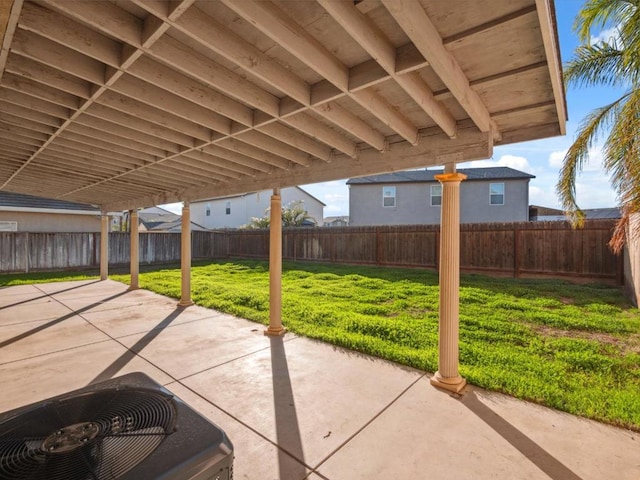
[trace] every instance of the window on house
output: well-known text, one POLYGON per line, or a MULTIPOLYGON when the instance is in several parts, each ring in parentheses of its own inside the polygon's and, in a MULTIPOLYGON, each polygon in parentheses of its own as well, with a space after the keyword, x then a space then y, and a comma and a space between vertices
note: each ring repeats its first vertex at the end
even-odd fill
POLYGON ((396 207, 396 186, 383 186, 383 207, 396 207))
POLYGON ((442 186, 440 185, 434 185, 430 186, 430 202, 431 206, 440 206, 442 203, 442 186))
POLYGON ((210 204, 206 204, 205 210, 205 214, 207 217, 211 215, 211 206, 210 204))
POLYGON ((504 205, 504 183, 490 183, 490 205, 504 205))
POLYGON ((225 211, 226 215, 230 215, 231 213, 231 202, 229 201, 228 200, 225 204, 225 211))

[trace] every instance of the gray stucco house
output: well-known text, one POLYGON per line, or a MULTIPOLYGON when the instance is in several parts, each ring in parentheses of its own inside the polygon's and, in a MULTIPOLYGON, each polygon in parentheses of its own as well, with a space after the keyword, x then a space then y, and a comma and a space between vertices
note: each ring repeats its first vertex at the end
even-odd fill
MULTIPOLYGON (((427 169, 406 171, 380 175, 348 179, 349 191, 350 226, 376 225, 440 224, 442 191, 440 183, 435 179, 435 175, 442 174, 442 170, 427 169)), ((512 222, 529 221, 529 181, 535 176, 507 167, 457 169, 459 173, 467 175, 467 179, 460 184, 460 223, 512 222)))

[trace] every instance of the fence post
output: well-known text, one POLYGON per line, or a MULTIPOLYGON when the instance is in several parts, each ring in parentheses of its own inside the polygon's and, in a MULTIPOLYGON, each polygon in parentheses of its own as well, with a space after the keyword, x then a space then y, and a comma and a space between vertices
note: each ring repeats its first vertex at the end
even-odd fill
POLYGON ((376 265, 380 265, 381 263, 382 251, 381 236, 380 227, 375 227, 375 231, 376 251, 376 265))
POLYGON ((519 259, 520 251, 520 229, 516 226, 514 229, 514 275, 515 279, 520 277, 520 257, 519 259))
POLYGON ((29 260, 30 256, 29 245, 29 232, 25 232, 25 237, 24 241, 25 245, 24 247, 25 261, 25 273, 29 273, 29 260))

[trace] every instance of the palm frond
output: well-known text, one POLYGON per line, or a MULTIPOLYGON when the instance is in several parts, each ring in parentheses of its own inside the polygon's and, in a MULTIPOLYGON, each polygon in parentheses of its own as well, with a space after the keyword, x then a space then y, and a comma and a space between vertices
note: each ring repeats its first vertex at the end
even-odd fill
POLYGON ((615 85, 626 82, 624 55, 622 51, 608 44, 599 44, 597 45, 583 45, 576 48, 575 53, 575 58, 568 62, 564 67, 564 79, 567 84, 577 84, 578 86, 611 85, 615 85))
POLYGON ((604 28, 609 25, 623 25, 628 23, 632 18, 639 8, 639 4, 638 0, 588 0, 584 5, 574 23, 574 29, 578 35, 582 43, 588 44, 590 40, 592 30, 595 28, 604 28))
POLYGON ((588 115, 579 127, 577 136, 564 158, 559 180, 556 189, 562 206, 571 223, 575 226, 581 226, 584 220, 584 215, 577 204, 575 187, 577 175, 589 160, 589 153, 602 131, 608 129, 615 120, 628 95, 625 95, 609 105, 596 109, 588 115))

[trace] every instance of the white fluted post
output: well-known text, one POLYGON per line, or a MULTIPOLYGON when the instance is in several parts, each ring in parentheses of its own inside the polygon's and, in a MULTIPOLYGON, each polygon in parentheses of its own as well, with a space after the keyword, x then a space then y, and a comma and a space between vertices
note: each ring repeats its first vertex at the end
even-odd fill
POLYGON ((106 212, 102 212, 101 219, 100 253, 100 280, 106 280, 108 277, 108 270, 109 248, 109 218, 106 212))
POLYGON ((181 235, 181 298, 178 304, 181 307, 186 307, 192 305, 191 296, 191 250, 190 207, 189 202, 184 201, 182 212, 181 235))
POLYGON ((138 212, 136 208, 129 211, 130 237, 130 285, 129 290, 134 290, 139 289, 139 240, 138 217, 138 212))
POLYGON ((467 177, 454 171, 434 176, 442 184, 441 229, 439 279, 440 286, 439 329, 439 357, 438 370, 432 378, 431 382, 434 386, 458 393, 467 383, 459 374, 458 370, 459 354, 459 287, 460 250, 460 183, 467 177))
POLYGON ((270 204, 270 233, 269 256, 269 294, 270 320, 268 328, 264 331, 265 335, 272 335, 274 336, 283 335, 286 331, 282 324, 281 313, 281 289, 282 267, 282 214, 280 189, 274 189, 270 204))

